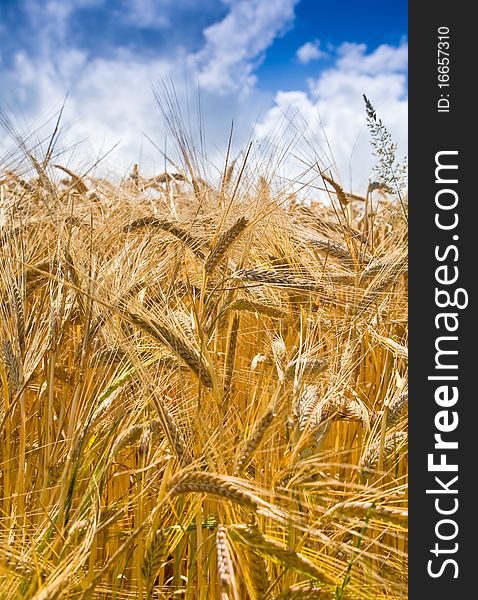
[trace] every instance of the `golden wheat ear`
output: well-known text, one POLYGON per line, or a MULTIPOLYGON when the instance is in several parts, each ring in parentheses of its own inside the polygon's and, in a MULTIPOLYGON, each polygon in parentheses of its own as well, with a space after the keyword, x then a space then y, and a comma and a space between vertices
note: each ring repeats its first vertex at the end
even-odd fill
POLYGON ((248 224, 248 220, 244 217, 240 217, 230 228, 221 235, 207 257, 205 262, 204 269, 207 274, 211 274, 212 272, 222 260, 230 249, 244 232, 248 224))

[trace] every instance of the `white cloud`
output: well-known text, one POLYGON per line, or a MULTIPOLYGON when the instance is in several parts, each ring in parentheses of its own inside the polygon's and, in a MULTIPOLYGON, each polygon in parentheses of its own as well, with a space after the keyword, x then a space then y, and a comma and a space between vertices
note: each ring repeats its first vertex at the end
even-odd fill
POLYGON ((363 44, 343 43, 338 49, 339 59, 336 64, 340 69, 373 75, 376 75, 381 73, 405 71, 408 63, 408 45, 403 42, 397 47, 384 44, 379 46, 373 53, 367 54, 367 46, 363 44))
MULTIPOLYGON (((178 20, 182 21, 182 29, 189 24, 183 19, 192 20, 196 25, 200 17, 207 17, 221 6, 221 0, 188 0, 114 0, 114 4, 119 4, 118 9, 115 15, 120 21, 137 28, 144 28, 162 30, 169 28, 168 37, 176 33, 173 28, 177 27, 178 20)), ((184 45, 187 46, 187 40, 184 40, 184 45)))
POLYGON ((162 7, 154 0, 128 0, 123 3, 123 8, 121 15, 123 20, 136 26, 141 28, 146 27, 158 29, 166 29, 170 23, 169 12, 171 9, 172 0, 161 0, 162 7))
MULTIPOLYGON (((144 131, 161 149, 165 148, 166 133, 161 113, 152 91, 152 85, 161 87, 161 81, 173 82, 183 118, 189 113, 192 125, 191 138, 197 143, 198 118, 195 113, 196 91, 193 82, 189 91, 184 86, 185 80, 194 82, 195 74, 186 75, 183 67, 184 59, 145 59, 125 50, 116 53, 115 57, 89 60, 86 52, 65 49, 54 61, 36 60, 24 52, 18 53, 10 71, 1 73, 5 91, 10 90, 8 101, 10 106, 22 108, 21 113, 30 124, 43 123, 61 106, 68 91, 63 121, 64 129, 61 140, 64 147, 82 142, 75 151, 74 162, 89 166, 101 155, 120 143, 119 147, 105 162, 112 171, 120 174, 128 170, 134 162, 142 162, 142 172, 149 174, 163 168, 164 159, 144 136, 144 131)), ((231 94, 226 99, 203 91, 203 114, 209 150, 226 146, 231 120, 235 119, 236 143, 243 143, 252 130, 252 123, 259 112, 261 103, 271 104, 272 96, 266 98, 258 92, 244 97, 231 94)), ((52 134, 53 124, 51 120, 38 133, 38 138, 52 134)), ((173 142, 168 141, 167 154, 174 155, 173 142)), ((2 153, 2 143, 9 145, 4 138, 0 143, 0 157, 2 153)), ((182 126, 190 127, 185 119, 182 126)))
MULTIPOLYGON (((68 92, 65 116, 66 132, 62 140, 65 146, 87 139, 75 152, 74 161, 90 166, 97 156, 120 141, 120 147, 107 162, 111 169, 121 174, 135 162, 141 162, 145 173, 164 168, 162 157, 143 136, 144 131, 164 149, 166 131, 150 86, 172 81, 185 116, 191 111, 192 137, 197 141, 197 119, 194 114, 196 82, 200 82, 209 156, 218 157, 226 144, 231 120, 235 120, 235 140, 238 147, 249 137, 260 109, 267 109, 253 133, 261 144, 277 132, 280 124, 296 115, 288 134, 302 132, 301 141, 295 150, 306 162, 312 163, 317 155, 326 166, 331 161, 323 133, 324 128, 344 184, 348 183, 349 163, 351 158, 354 190, 362 189, 370 171, 371 161, 362 95, 366 93, 405 154, 407 129, 406 66, 407 46, 381 46, 371 53, 362 44, 343 44, 338 48, 335 65, 308 82, 307 90, 280 91, 274 96, 255 87, 255 68, 269 46, 293 21, 296 0, 222 0, 230 11, 215 23, 205 28, 202 49, 189 53, 178 45, 166 53, 145 55, 126 48, 113 48, 107 57, 92 57, 89 51, 69 46, 68 36, 64 36, 71 13, 66 10, 57 16, 57 21, 45 23, 39 34, 38 53, 19 51, 9 66, 0 66, 0 103, 13 108, 33 127, 60 106, 68 92), (56 26, 59 34, 54 43, 49 35, 56 26), (185 81, 190 85, 189 93, 185 89, 185 81)), ((103 0, 74 0, 75 7, 101 4, 103 0)), ((148 22, 161 26, 154 13, 145 11, 143 18, 148 22)), ((143 3, 150 4, 147 0, 135 0, 134 11, 143 3)), ((48 0, 47 6, 52 12, 57 0, 48 0)), ((286 137, 278 138, 278 146, 285 147, 286 137)), ((176 0, 184 8, 192 0, 176 0)), ((52 134, 51 123, 46 133, 52 134)), ((172 152, 170 141, 166 151, 172 152)))
MULTIPOLYGON (((10 101, 13 106, 27 106, 30 120, 45 120, 45 116, 59 109, 68 91, 68 96, 64 116, 66 128, 62 143, 66 145, 86 140, 78 150, 77 158, 89 159, 90 165, 98 154, 107 150, 119 142, 123 142, 124 159, 128 162, 138 160, 142 128, 153 132, 155 127, 148 128, 148 124, 160 119, 158 110, 155 105, 150 83, 170 74, 170 64, 159 61, 139 61, 124 52, 114 60, 96 59, 88 62, 86 54, 77 50, 64 50, 54 63, 47 61, 36 61, 24 53, 17 54, 12 70, 4 77, 6 85, 14 90, 10 101)), ((44 129, 51 129, 51 123, 44 129)))
POLYGON ((61 0, 46 0, 46 2, 40 2, 37 0, 24 0, 23 5, 24 9, 24 13, 32 26, 33 34, 36 38, 39 52, 45 52, 52 49, 53 45, 59 41, 65 41, 67 37, 70 19, 76 11, 81 9, 101 6, 105 0, 68 0, 68 2, 61 0))
POLYGON ((312 61, 320 58, 326 54, 320 50, 319 44, 318 40, 314 42, 308 42, 303 45, 297 49, 296 54, 298 61, 302 64, 307 64, 312 61))
POLYGON ((191 62, 198 68, 200 86, 207 90, 223 94, 238 91, 249 91, 255 83, 254 69, 261 60, 264 52, 271 44, 277 35, 281 34, 292 22, 294 15, 294 8, 298 0, 275 0, 271 2, 267 0, 227 0, 230 10, 224 19, 206 28, 203 32, 206 42, 203 48, 191 58, 191 62))
POLYGON ((406 43, 398 47, 382 46, 367 54, 365 45, 345 44, 340 47, 339 57, 333 67, 323 72, 317 79, 309 81, 309 91, 281 91, 276 94, 275 103, 255 129, 258 139, 265 139, 281 130, 288 130, 284 135, 289 138, 300 133, 295 152, 311 166, 318 158, 323 168, 335 163, 343 184, 359 192, 364 192, 374 159, 371 155, 362 93, 368 96, 399 147, 400 156, 407 154, 407 112, 406 43), (291 126, 288 121, 292 116, 296 122, 291 126))
MULTIPOLYGON (((263 0, 223 0, 228 10, 225 17, 204 29, 202 50, 188 54, 180 45, 159 54, 148 55, 125 48, 112 49, 107 57, 91 56, 90 51, 73 48, 65 34, 73 24, 76 9, 102 4, 104 0, 76 0, 55 12, 59 0, 49 0, 45 6, 35 0, 25 0, 28 4, 28 18, 35 36, 35 54, 22 50, 17 52, 11 65, 1 70, 2 84, 0 102, 13 106, 31 123, 43 120, 61 105, 68 92, 68 99, 64 115, 69 134, 62 140, 75 142, 86 137, 88 148, 100 152, 121 141, 121 154, 126 165, 139 160, 143 143, 161 162, 160 156, 142 136, 144 131, 164 147, 165 133, 160 112, 150 87, 164 81, 173 82, 182 109, 187 103, 185 81, 190 82, 189 101, 194 105, 195 88, 199 80, 203 95, 204 119, 209 125, 209 140, 213 146, 223 144, 227 139, 231 118, 236 120, 236 140, 244 140, 249 135, 265 94, 256 90, 251 94, 237 93, 252 89, 255 68, 262 54, 278 35, 293 21, 295 0, 280 0, 273 4, 263 0), (42 9, 53 16, 47 23, 42 18, 42 9), (242 120, 244 127, 237 126, 242 120)), ((133 20, 137 27, 145 26, 161 28, 163 24, 157 4, 149 0, 132 0, 127 18, 133 20)), ((165 0, 163 13, 166 20, 175 6, 185 10, 194 4, 194 0, 165 0)), ((270 94, 265 101, 268 105, 272 98, 270 94)), ((90 149, 86 155, 92 158, 90 149)))

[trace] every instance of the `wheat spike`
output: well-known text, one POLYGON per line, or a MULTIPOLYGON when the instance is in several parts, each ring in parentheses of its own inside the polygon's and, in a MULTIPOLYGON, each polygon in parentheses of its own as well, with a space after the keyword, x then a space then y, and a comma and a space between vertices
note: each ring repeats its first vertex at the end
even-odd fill
POLYGON ((79 541, 84 538, 85 535, 89 528, 91 527, 92 521, 91 519, 82 519, 84 520, 75 521, 70 527, 68 531, 68 535, 65 544, 78 544, 79 541))
MULTIPOLYGON (((398 431, 387 435, 385 439, 383 454, 385 460, 394 454, 408 439, 408 434, 404 431, 398 431)), ((378 465, 380 450, 380 440, 379 440, 373 444, 364 455, 361 461, 361 470, 364 475, 374 471, 378 465)))
POLYGON ((368 426, 369 420, 369 412, 360 402, 353 400, 346 399, 342 400, 332 399, 326 399, 320 402, 317 396, 318 387, 315 385, 307 385, 294 406, 294 416, 298 423, 300 431, 319 426, 325 421, 329 419, 336 420, 350 420, 363 422, 365 426, 368 426))
POLYGON ((287 569, 291 569, 315 580, 322 581, 325 583, 333 584, 334 582, 328 574, 321 570, 313 563, 309 559, 290 548, 265 535, 254 526, 246 525, 235 525, 230 528, 231 533, 235 534, 239 542, 245 544, 251 548, 256 552, 282 565, 287 569))
POLYGON ((144 227, 156 227, 171 234, 182 242, 191 249, 196 256, 201 259, 205 259, 205 255, 201 247, 204 243, 190 234, 184 229, 169 221, 162 220, 152 217, 145 217, 134 221, 124 228, 124 232, 131 232, 144 227))
POLYGON ((405 259, 394 266, 385 277, 369 290, 367 290, 357 308, 357 315, 360 315, 367 310, 374 301, 379 298, 381 294, 387 291, 391 286, 399 281, 399 276, 406 272, 406 263, 407 259, 405 259))
POLYGON ((328 255, 345 262, 349 266, 353 265, 354 261, 347 247, 344 245, 329 239, 323 239, 311 238, 306 240, 308 245, 328 255))
POLYGON ((18 556, 7 550, 0 550, 0 566, 15 574, 16 576, 20 576, 28 579, 35 574, 35 569, 31 562, 22 557, 18 556))
POLYGON ((252 509, 257 509, 258 503, 252 494, 241 488, 233 481, 222 476, 204 472, 188 472, 174 477, 169 483, 168 488, 170 492, 171 496, 187 493, 206 493, 224 498, 252 509))
POLYGON ((267 356, 259 353, 254 356, 251 362, 251 368, 250 366, 251 371, 253 371, 257 370, 258 366, 262 364, 268 365, 272 365, 273 361, 267 356))
POLYGON ((139 443, 139 452, 140 456, 147 456, 151 450, 152 438, 152 433, 149 427, 142 432, 139 443))
POLYGON ((408 512, 407 510, 379 505, 369 501, 359 501, 355 502, 344 502, 338 503, 329 509, 323 516, 323 520, 333 519, 340 515, 356 517, 363 519, 372 519, 387 523, 403 525, 408 520, 408 512))
POLYGON ((146 321, 138 315, 130 312, 125 313, 129 320, 151 336, 170 347, 171 350, 177 354, 180 359, 194 372, 203 384, 208 388, 212 388, 212 381, 206 365, 197 352, 171 330, 156 321, 154 324, 146 321))
POLYGON ((26 330, 25 321, 25 316, 24 305, 22 295, 16 281, 12 281, 12 296, 13 304, 15 311, 17 330, 18 342, 21 354, 23 355, 25 348, 25 334, 26 330))
MULTIPOLYGON (((314 385, 306 385, 302 393, 298 397, 293 406, 293 416, 297 421, 300 432, 303 432, 306 428, 316 426, 316 420, 311 419, 313 416, 317 418, 317 412, 316 410, 319 402, 318 395, 318 386, 314 385)), ((319 420, 322 421, 322 415, 320 415, 319 420)))
POLYGON ((296 279, 286 274, 270 270, 248 269, 241 269, 234 273, 233 278, 243 281, 254 282, 272 286, 313 292, 320 292, 324 291, 324 285, 321 283, 312 281, 296 279))
POLYGON ((162 420, 163 427, 170 443, 176 454, 181 464, 188 464, 191 459, 190 452, 187 448, 182 435, 170 413, 167 409, 163 402, 161 405, 161 411, 160 415, 162 420))
POLYGON ((367 408, 359 401, 351 399, 344 398, 342 399, 333 401, 331 407, 332 417, 335 419, 340 420, 361 421, 368 430, 369 428, 370 414, 367 408))
POLYGON ((284 319, 288 317, 287 313, 271 305, 250 301, 246 299, 240 298, 225 306, 222 310, 231 310, 248 312, 260 314, 278 319, 284 319))
POLYGON ((151 185, 167 183, 166 184, 176 181, 187 181, 186 177, 180 173, 173 173, 165 172, 148 180, 151 185))
POLYGON ((271 346, 272 355, 274 359, 278 374, 281 380, 285 377, 285 373, 287 362, 287 349, 284 341, 281 337, 277 337, 272 341, 271 346))
POLYGON ((361 274, 360 279, 360 284, 362 285, 369 279, 375 276, 382 271, 386 270, 387 266, 382 260, 376 259, 372 259, 367 265, 361 274))
POLYGON ((226 528, 222 525, 218 525, 217 528, 216 541, 217 563, 222 600, 227 600, 229 597, 229 591, 235 589, 234 572, 228 545, 226 528))
POLYGON ((258 447, 271 424, 276 416, 275 407, 270 407, 256 424, 250 436, 246 441, 237 462, 236 466, 234 470, 234 474, 237 475, 242 471, 251 459, 254 453, 258 447))
POLYGON ((76 189, 79 194, 85 194, 89 191, 81 176, 78 175, 68 168, 58 164, 54 164, 53 166, 64 172, 71 177, 72 182, 72 186, 76 189))
POLYGON ((349 198, 343 189, 341 185, 328 176, 323 173, 321 173, 322 178, 332 186, 342 206, 347 206, 349 203, 349 198))
POLYGON ((96 317, 89 328, 87 336, 88 344, 96 337, 103 326, 114 313, 116 309, 123 308, 127 305, 127 301, 147 286, 145 281, 141 281, 132 285, 110 308, 106 309, 96 317))
POLYGON ((285 373, 286 379, 293 379, 295 376, 296 371, 301 379, 314 378, 323 373, 329 365, 329 361, 326 359, 317 359, 301 358, 302 359, 291 361, 288 365, 285 373))
POLYGON ((245 217, 240 217, 231 227, 220 236, 215 245, 211 250, 205 262, 204 269, 207 274, 211 274, 223 258, 247 227, 248 221, 245 217))
POLYGON ((141 573, 149 594, 154 582, 154 581, 168 553, 168 546, 167 544, 168 536, 163 529, 158 529, 157 531, 151 532, 148 538, 145 551, 141 565, 141 573))
POLYGON ((268 566, 266 561, 263 556, 254 552, 251 548, 247 547, 245 549, 249 571, 255 595, 253 600, 267 600, 270 596, 269 589, 271 585, 268 566))
POLYGON ((8 380, 14 392, 22 386, 22 371, 21 362, 14 350, 11 342, 7 339, 2 339, 2 357, 7 374, 8 380))
POLYGON ((114 456, 121 450, 127 446, 134 444, 140 437, 143 431, 143 424, 137 424, 131 426, 127 429, 122 432, 115 441, 112 448, 111 454, 114 456))
MULTIPOLYGON (((302 214, 297 220, 300 224, 304 223, 309 227, 322 233, 326 230, 327 233, 330 232, 341 235, 345 232, 353 238, 365 244, 367 243, 367 236, 357 229, 343 222, 332 221, 327 218, 322 217, 314 211, 311 210, 307 207, 301 205, 300 210, 302 214)), ((354 194, 347 194, 352 198, 354 194)))
POLYGON ((387 422, 387 426, 390 427, 394 426, 408 407, 408 392, 403 392, 396 397, 389 405, 389 408, 387 422))
POLYGON ((311 481, 316 481, 319 479, 326 479, 325 473, 319 469, 315 463, 301 463, 299 462, 284 471, 278 479, 276 485, 278 487, 287 487, 289 483, 293 480, 295 485, 302 484, 311 481))
POLYGON ((221 185, 221 190, 224 191, 231 183, 234 172, 235 165, 236 163, 236 159, 234 159, 228 167, 224 174, 223 179, 221 185))

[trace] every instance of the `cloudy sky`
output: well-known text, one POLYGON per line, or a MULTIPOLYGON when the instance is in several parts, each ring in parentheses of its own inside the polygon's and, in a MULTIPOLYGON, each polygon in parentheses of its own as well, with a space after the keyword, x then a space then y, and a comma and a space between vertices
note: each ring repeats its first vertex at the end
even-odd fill
POLYGON ((236 153, 251 139, 255 152, 273 152, 277 157, 285 146, 298 167, 320 161, 323 167, 337 167, 342 183, 359 191, 367 180, 372 166, 362 96, 365 92, 398 143, 401 156, 407 154, 407 1, 305 0, 0 0, 0 109, 14 124, 17 132, 38 131, 41 136, 53 130, 55 117, 67 96, 63 119, 62 143, 69 160, 84 165, 112 149, 103 164, 121 175, 138 161, 147 174, 164 170, 164 160, 157 147, 173 153, 154 88, 165 101, 165 89, 174 92, 184 125, 200 152, 211 165, 217 165, 227 145, 231 123, 234 119, 234 149, 236 153), (200 121, 204 131, 204 142, 198 133, 200 121))

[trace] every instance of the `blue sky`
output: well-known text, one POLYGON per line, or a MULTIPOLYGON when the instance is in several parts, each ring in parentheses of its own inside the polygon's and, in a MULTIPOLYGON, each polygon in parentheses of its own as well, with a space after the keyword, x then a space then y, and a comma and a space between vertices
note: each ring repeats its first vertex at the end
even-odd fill
POLYGON ((82 140, 72 159, 82 162, 117 145, 107 164, 121 174, 139 160, 146 171, 157 171, 164 163, 146 135, 163 148, 166 130, 151 89, 166 80, 174 85, 183 114, 195 101, 197 85, 201 91, 201 103, 208 143, 208 158, 213 164, 224 150, 232 117, 235 121, 235 140, 237 151, 251 136, 257 146, 294 140, 295 155, 306 161, 320 160, 325 167, 335 164, 341 179, 350 186, 361 188, 369 175, 371 163, 361 95, 366 92, 390 129, 402 153, 406 155, 407 133, 407 3, 402 0, 386 3, 373 0, 333 2, 314 0, 87 0, 0 0, 0 110, 13 118, 19 129, 29 130, 53 116, 68 93, 64 124, 64 146, 82 140))

